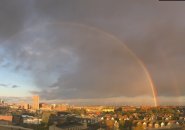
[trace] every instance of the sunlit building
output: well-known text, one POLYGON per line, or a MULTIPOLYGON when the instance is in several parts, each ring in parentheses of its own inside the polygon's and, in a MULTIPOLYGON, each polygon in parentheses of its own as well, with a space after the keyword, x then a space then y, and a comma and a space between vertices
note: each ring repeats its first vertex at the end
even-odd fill
POLYGON ((12 116, 2 115, 0 115, 0 125, 7 125, 11 124, 12 120, 12 116))
POLYGON ((67 111, 67 110, 69 106, 64 104, 59 104, 61 105, 56 105, 54 109, 54 110, 59 111, 67 111))
POLYGON ((38 110, 39 108, 39 96, 33 96, 33 103, 32 107, 34 110, 38 110))
POLYGON ((103 107, 102 112, 114 112, 114 108, 104 108, 103 107))
POLYGON ((40 102, 39 107, 41 110, 45 110, 48 111, 49 110, 50 112, 51 108, 51 105, 45 103, 41 103, 40 102))

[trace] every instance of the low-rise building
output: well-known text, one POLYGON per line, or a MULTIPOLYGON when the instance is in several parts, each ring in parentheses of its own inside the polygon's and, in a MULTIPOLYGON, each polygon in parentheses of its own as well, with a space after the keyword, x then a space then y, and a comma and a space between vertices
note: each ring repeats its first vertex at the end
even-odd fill
POLYGON ((85 124, 75 123, 71 123, 69 124, 64 124, 60 126, 61 125, 53 125, 49 127, 49 130, 86 130, 87 128, 87 124, 83 123, 85 124))
POLYGON ((8 125, 12 123, 12 116, 0 115, 0 124, 3 125, 8 125))
POLYGON ((8 125, 0 125, 0 130, 34 130, 32 129, 26 128, 18 126, 8 125))
POLYGON ((104 108, 103 107, 102 112, 114 112, 114 108, 104 108))
POLYGON ((41 124, 42 119, 41 119, 37 117, 30 116, 26 115, 22 115, 23 120, 23 124, 41 124))

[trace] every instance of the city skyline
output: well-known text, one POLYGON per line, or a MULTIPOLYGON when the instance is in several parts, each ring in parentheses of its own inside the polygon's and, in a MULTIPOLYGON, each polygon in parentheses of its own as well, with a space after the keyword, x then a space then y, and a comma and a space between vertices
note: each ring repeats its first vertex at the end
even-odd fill
POLYGON ((96 0, 90 1, 81 0, 77 1, 67 0, 51 0, 38 1, 34 0, 30 1, 17 0, 13 1, 2 1, 2 5, 0 17, 0 97, 6 97, 10 100, 14 101, 13 96, 18 100, 22 98, 28 99, 34 95, 39 95, 44 102, 60 102, 74 104, 86 104, 90 105, 99 104, 153 105, 185 105, 185 82, 184 78, 185 62, 184 58, 185 54, 184 36, 185 22, 184 16, 185 4, 181 2, 165 2, 142 0, 119 0, 115 2, 108 0, 104 0, 100 1, 96 0))

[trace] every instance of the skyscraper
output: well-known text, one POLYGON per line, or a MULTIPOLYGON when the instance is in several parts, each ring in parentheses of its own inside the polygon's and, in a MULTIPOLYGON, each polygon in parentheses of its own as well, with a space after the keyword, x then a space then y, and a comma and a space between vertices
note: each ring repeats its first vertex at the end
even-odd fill
POLYGON ((35 96, 37 95, 33 96, 33 106, 32 106, 34 110, 38 110, 39 108, 39 96, 35 96))

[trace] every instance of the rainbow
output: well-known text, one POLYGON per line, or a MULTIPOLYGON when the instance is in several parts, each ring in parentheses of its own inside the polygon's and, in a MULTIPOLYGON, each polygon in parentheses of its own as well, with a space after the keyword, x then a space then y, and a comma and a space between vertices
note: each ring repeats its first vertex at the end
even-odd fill
POLYGON ((87 29, 92 30, 99 32, 100 32, 113 39, 117 41, 118 45, 119 44, 126 49, 129 53, 137 62, 141 67, 143 69, 144 73, 145 74, 147 79, 148 79, 149 85, 150 85, 153 97, 154 105, 156 107, 158 106, 158 102, 157 95, 158 95, 152 79, 149 72, 147 68, 140 58, 132 51, 131 52, 131 48, 130 50, 127 45, 120 40, 115 36, 111 34, 106 32, 103 30, 101 30, 98 28, 86 25, 77 23, 65 22, 60 23, 62 22, 58 23, 60 24, 71 25, 75 26, 79 26, 87 29))
MULTIPOLYGON (((76 23, 70 22, 62 22, 56 23, 56 22, 54 23, 47 23, 37 26, 40 28, 42 26, 44 26, 50 24, 59 24, 68 25, 77 26, 88 29, 94 31, 92 30, 99 32, 100 32, 106 35, 106 36, 111 38, 117 41, 117 44, 120 44, 123 48, 127 50, 130 55, 134 58, 143 70, 147 79, 148 79, 149 85, 150 85, 153 96, 154 105, 157 107, 158 106, 157 93, 156 89, 154 85, 153 81, 147 68, 140 58, 132 51, 131 52, 131 48, 130 50, 129 47, 115 36, 109 33, 108 33, 105 31, 98 28, 83 24, 76 23)), ((22 32, 30 31, 29 29, 31 28, 28 28, 26 29, 22 32)), ((8 39, 10 39, 16 36, 18 34, 13 35, 13 36, 8 39)), ((4 42, 6 42, 5 40, 4 42)))

